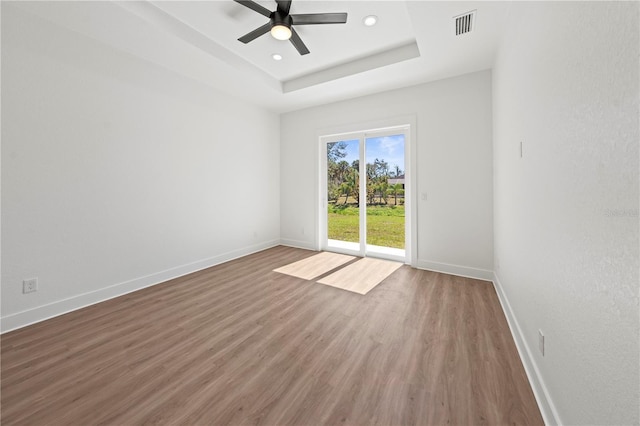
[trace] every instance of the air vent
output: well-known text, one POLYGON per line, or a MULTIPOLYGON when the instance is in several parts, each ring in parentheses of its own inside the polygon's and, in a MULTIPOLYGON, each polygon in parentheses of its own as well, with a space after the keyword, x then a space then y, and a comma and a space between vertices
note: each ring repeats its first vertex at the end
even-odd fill
POLYGON ((475 18, 476 10, 454 17, 455 23, 455 32, 456 36, 468 33, 472 31, 474 27, 475 23, 475 18))

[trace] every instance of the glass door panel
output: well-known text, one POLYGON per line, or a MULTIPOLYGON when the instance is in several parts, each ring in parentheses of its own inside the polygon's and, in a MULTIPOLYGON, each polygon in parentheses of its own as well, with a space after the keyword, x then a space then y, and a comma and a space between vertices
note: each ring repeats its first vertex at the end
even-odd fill
POLYGON ((360 176, 359 172, 360 144, 358 138, 327 143, 326 193, 327 209, 327 243, 329 247, 360 251, 361 247, 360 224, 360 176))
POLYGON ((395 256, 405 256, 405 134, 393 134, 383 136, 369 137, 365 139, 366 189, 366 252, 395 256))

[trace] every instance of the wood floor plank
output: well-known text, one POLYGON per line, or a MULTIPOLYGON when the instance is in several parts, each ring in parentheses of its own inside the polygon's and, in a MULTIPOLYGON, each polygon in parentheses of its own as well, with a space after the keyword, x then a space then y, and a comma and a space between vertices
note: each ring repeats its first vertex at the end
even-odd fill
POLYGON ((312 256, 285 266, 276 269, 273 271, 294 276, 300 278, 310 280, 318 277, 355 259, 355 257, 331 252, 322 252, 312 256))
POLYGON ((1 343, 0 420, 3 425, 46 424, 118 425, 159 424, 243 424, 293 425, 306 424, 395 425, 544 424, 492 284, 403 266, 364 296, 272 271, 316 253, 287 247, 277 247, 2 335, 1 343))
POLYGON ((331 286, 364 295, 402 266, 402 263, 373 258, 363 258, 333 273, 318 280, 318 283, 331 286))

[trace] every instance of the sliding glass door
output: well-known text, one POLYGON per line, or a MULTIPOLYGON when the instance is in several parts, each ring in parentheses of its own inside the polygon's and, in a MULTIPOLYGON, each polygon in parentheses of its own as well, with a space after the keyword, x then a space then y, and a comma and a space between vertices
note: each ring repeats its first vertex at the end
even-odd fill
POLYGON ((405 184, 407 178, 405 152, 408 132, 406 128, 393 128, 384 130, 338 135, 322 138, 322 168, 323 174, 322 185, 323 203, 320 228, 323 249, 364 256, 369 255, 391 259, 405 261, 408 230, 406 215, 407 188, 405 184))

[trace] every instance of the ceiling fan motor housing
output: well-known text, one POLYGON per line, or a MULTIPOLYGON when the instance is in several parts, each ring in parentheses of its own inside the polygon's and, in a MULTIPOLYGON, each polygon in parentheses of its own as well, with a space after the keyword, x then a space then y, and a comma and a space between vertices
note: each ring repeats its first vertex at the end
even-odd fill
POLYGON ((275 26, 281 25, 286 27, 290 29, 292 25, 293 21, 293 20, 289 14, 282 14, 277 10, 273 12, 272 11, 270 18, 272 27, 275 26))
POLYGON ((289 40, 301 56, 310 53, 309 50, 301 39, 297 32, 293 29, 293 25, 341 24, 347 23, 347 13, 331 13, 299 14, 289 15, 292 0, 276 0, 277 8, 275 11, 271 11, 253 0, 234 0, 238 3, 266 17, 269 17, 269 22, 237 39, 241 42, 246 44, 269 32, 276 40, 289 40))

